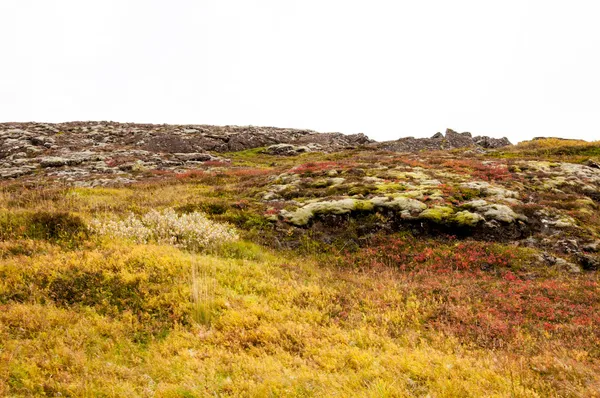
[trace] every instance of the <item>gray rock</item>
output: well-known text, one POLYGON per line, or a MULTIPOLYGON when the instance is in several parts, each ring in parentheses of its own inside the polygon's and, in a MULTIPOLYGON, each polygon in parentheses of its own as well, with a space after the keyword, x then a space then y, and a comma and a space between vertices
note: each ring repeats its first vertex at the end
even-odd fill
POLYGON ((288 156, 294 156, 303 153, 307 152, 311 152, 311 149, 307 146, 300 146, 289 144, 274 144, 276 145, 271 145, 266 148, 263 152, 271 155, 288 156))
POLYGON ((211 161, 221 159, 219 158, 207 153, 174 153, 173 156, 177 159, 181 161, 196 161, 200 162, 211 161))
POLYGON ((596 255, 581 253, 580 252, 577 256, 579 262, 583 269, 586 270, 591 271, 600 270, 600 256, 596 255))
POLYGON ((595 253, 600 251, 600 240, 595 240, 597 241, 587 243, 582 245, 582 250, 589 252, 595 253))
POLYGON ((499 139, 486 136, 476 136, 473 140, 475 144, 481 147, 488 149, 494 149, 513 145, 505 136, 499 139))
POLYGON ((475 145, 471 137, 470 133, 465 133, 469 135, 458 133, 451 129, 447 129, 445 134, 445 138, 450 148, 458 148, 471 147, 475 145))
POLYGON ((40 163, 41 167, 47 168, 50 167, 60 167, 70 165, 75 165, 81 163, 82 161, 77 162, 71 159, 69 159, 61 157, 53 156, 55 157, 47 157, 40 159, 40 163))

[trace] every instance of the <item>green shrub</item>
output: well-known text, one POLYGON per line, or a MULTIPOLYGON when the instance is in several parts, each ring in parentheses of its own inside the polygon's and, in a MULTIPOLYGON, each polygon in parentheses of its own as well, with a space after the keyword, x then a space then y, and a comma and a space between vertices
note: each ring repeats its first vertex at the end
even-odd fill
POLYGON ((191 203, 176 207, 175 209, 177 212, 187 214, 200 211, 211 215, 219 215, 223 214, 227 211, 229 207, 226 203, 218 202, 209 202, 205 203, 191 203))
POLYGON ((261 261, 264 257, 264 249, 260 246, 254 243, 246 241, 237 241, 233 242, 229 242, 224 244, 219 248, 218 252, 221 256, 226 257, 256 261, 261 261))
POLYGON ((83 220, 78 216, 65 212, 48 212, 44 211, 32 212, 13 212, 5 211, 0 213, 0 240, 19 238, 37 239, 58 242, 76 243, 87 238, 89 234, 89 230, 83 220))

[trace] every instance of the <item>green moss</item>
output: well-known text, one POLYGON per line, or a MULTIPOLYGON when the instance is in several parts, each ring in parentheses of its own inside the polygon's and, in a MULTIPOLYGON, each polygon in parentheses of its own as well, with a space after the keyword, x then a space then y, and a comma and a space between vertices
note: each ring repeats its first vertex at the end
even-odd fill
POLYGON ((383 193, 393 192, 404 191, 406 188, 406 186, 402 184, 398 183, 383 183, 377 185, 377 191, 383 193))
POLYGON ((425 210, 419 214, 419 218, 429 220, 438 223, 444 223, 448 221, 451 217, 455 211, 451 207, 443 206, 435 206, 437 207, 430 208, 425 210))
POLYGON ((331 185, 331 181, 327 179, 318 179, 309 184, 311 187, 316 188, 323 188, 327 187, 331 185))
POLYGON ((355 206, 354 210, 359 211, 364 211, 366 212, 371 211, 375 208, 374 207, 373 203, 367 200, 357 200, 355 204, 355 206))
POLYGON ((452 217, 452 221, 453 221, 459 225, 464 226, 474 226, 485 219, 479 214, 470 212, 465 210, 458 212, 452 217))
POLYGON ((370 185, 363 186, 359 185, 351 188, 348 192, 348 194, 352 196, 355 195, 367 195, 371 193, 375 192, 378 190, 376 186, 370 185))

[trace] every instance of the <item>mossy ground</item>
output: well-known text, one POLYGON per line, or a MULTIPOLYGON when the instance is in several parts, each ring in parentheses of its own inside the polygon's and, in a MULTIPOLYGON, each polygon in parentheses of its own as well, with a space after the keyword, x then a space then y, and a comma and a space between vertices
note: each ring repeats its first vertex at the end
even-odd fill
MULTIPOLYGON (((368 153, 306 154, 291 158, 276 158, 253 150, 231 155, 233 163, 177 175, 148 174, 146 182, 120 188, 79 188, 6 184, 0 189, 0 396, 138 396, 183 397, 228 396, 499 397, 600 396, 600 288, 597 271, 574 274, 538 262, 539 248, 443 236, 414 237, 411 233, 362 228, 385 224, 390 216, 386 212, 345 214, 336 228, 319 219, 304 229, 268 219, 290 205, 286 202, 264 202, 260 195, 284 173, 298 174, 306 182, 334 173, 346 179, 346 190, 358 186, 364 177, 387 179, 382 188, 362 191, 362 196, 404 192, 419 184, 419 198, 430 207, 455 207, 486 194, 459 186, 470 177, 535 196, 535 206, 517 205, 518 212, 528 215, 539 207, 568 212, 592 234, 598 233, 597 203, 565 185, 560 192, 521 188, 526 184, 540 186, 500 168, 470 159, 375 156, 368 153), (93 218, 108 214, 123 215, 171 207, 180 212, 204 211, 214 220, 235 224, 244 239, 203 253, 191 253, 169 246, 104 240, 81 227, 93 218), (392 176, 386 162, 412 175, 392 176), (427 186, 427 178, 446 178, 441 185, 427 186)), ((321 193, 332 187, 318 183, 299 192, 298 200, 341 197, 321 193)))

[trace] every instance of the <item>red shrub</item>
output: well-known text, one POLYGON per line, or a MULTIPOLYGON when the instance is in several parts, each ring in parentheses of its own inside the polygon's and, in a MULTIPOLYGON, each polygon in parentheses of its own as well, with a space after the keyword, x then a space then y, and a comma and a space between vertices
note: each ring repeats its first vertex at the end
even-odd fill
POLYGON ((355 253, 346 253, 341 261, 359 268, 378 268, 393 267, 401 271, 398 277, 405 295, 418 297, 430 307, 423 315, 423 323, 470 341, 489 347, 499 347, 505 345, 523 333, 543 339, 556 339, 566 346, 577 347, 595 347, 600 342, 600 285, 596 274, 585 274, 579 278, 568 275, 531 278, 527 272, 518 270, 518 253, 514 248, 477 241, 420 240, 409 237, 391 237, 374 239, 368 246, 355 253))

